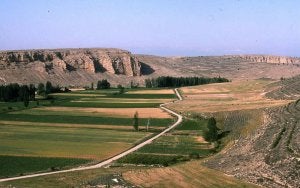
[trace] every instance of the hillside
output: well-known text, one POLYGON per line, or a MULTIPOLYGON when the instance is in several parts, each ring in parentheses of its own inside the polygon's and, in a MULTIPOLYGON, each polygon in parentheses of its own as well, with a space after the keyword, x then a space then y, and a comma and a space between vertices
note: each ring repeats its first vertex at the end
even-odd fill
POLYGON ((218 76, 225 77, 234 80, 242 80, 262 78, 280 79, 281 77, 288 78, 300 74, 300 59, 298 58, 275 56, 257 55, 213 56, 183 57, 164 57, 145 55, 136 55, 124 50, 118 49, 92 48, 90 49, 63 49, 41 50, 3 51, 0 54, 0 84, 16 82, 19 83, 37 83, 49 80, 53 83, 63 86, 88 86, 92 82, 96 82, 100 79, 107 79, 114 85, 120 84, 127 85, 132 81, 144 85, 144 78, 170 75, 171 76, 209 76, 207 77, 218 76))
POLYGON ((285 78, 300 74, 300 58, 283 57, 279 56, 255 55, 227 56, 209 56, 187 57, 163 57, 144 55, 137 55, 138 59, 142 62, 150 66, 155 71, 150 75, 155 76, 165 75, 180 76, 219 76, 228 78, 234 80, 242 80, 264 78, 279 79, 284 76, 285 78))

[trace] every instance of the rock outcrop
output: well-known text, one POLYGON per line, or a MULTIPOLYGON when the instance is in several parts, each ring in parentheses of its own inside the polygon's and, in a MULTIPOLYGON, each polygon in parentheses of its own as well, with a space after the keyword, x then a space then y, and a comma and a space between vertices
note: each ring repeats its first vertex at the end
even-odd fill
POLYGON ((37 50, 15 51, 8 51, 0 52, 0 70, 5 70, 23 68, 27 68, 34 67, 34 69, 41 72, 45 71, 45 72, 49 73, 57 71, 69 72, 74 71, 83 70, 90 73, 107 72, 113 74, 123 75, 130 76, 141 76, 141 67, 140 63, 137 58, 127 51, 116 49, 58 49, 56 50, 37 50))
POLYGON ((298 64, 300 63, 300 59, 298 58, 288 57, 282 56, 278 56, 260 55, 242 55, 238 56, 233 56, 231 57, 240 58, 246 61, 262 63, 267 63, 284 64, 298 64))

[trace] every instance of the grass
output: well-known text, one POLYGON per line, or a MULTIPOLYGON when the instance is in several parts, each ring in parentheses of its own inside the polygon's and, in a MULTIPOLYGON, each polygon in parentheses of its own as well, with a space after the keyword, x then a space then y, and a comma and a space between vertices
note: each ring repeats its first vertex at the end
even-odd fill
POLYGON ((167 187, 190 187, 213 188, 248 188, 259 187, 252 184, 246 183, 231 176, 228 176, 218 171, 213 170, 205 167, 201 165, 199 161, 192 161, 164 168, 156 168, 146 169, 142 171, 140 170, 133 170, 123 173, 123 178, 138 187, 158 187, 162 188, 167 187))
POLYGON ((195 137, 188 136, 184 135, 185 136, 177 135, 171 135, 169 136, 164 136, 160 139, 159 139, 152 144, 147 145, 139 150, 138 152, 141 153, 147 153, 166 154, 187 155, 194 154, 192 153, 196 153, 201 157, 203 157, 208 155, 214 151, 206 148, 210 145, 207 143, 200 143, 196 141, 195 137))
MULTIPOLYGON (((30 122, 34 122, 49 123, 51 126, 51 123, 66 123, 73 124, 71 123, 82 124, 91 124, 96 125, 94 124, 105 125, 121 125, 132 126, 133 120, 132 118, 109 117, 82 116, 68 115, 63 115, 53 114, 49 115, 43 114, 44 115, 22 114, 13 114, 10 113, 6 114, 0 114, 0 119, 3 121, 11 121, 30 122)), ((151 126, 165 126, 170 125, 173 121, 173 119, 163 119, 151 118, 151 126)), ((141 126, 143 126, 147 125, 148 119, 149 118, 139 118, 139 122, 141 126)))
POLYGON ((202 132, 206 127, 207 120, 185 119, 182 124, 177 127, 177 128, 166 135, 164 135, 153 142, 145 146, 137 151, 133 154, 123 158, 117 161, 121 163, 146 164, 158 164, 167 166, 179 162, 189 160, 195 158, 200 158, 208 156, 215 152, 215 150, 210 143, 197 140, 201 138, 202 132), (144 157, 148 155, 150 157, 144 157))
POLYGON ((32 172, 43 171, 52 171, 59 170, 68 166, 74 166, 89 162, 90 160, 85 159, 69 158, 59 158, 39 157, 35 157, 15 156, 11 156, 5 155, 7 156, 0 156, 0 178, 2 178, 21 175, 27 174, 32 172))
MULTIPOLYGON (((44 110, 39 110, 47 106, 55 107, 60 106, 85 107, 118 108, 133 108, 158 107, 160 103, 154 100, 174 98, 174 94, 129 94, 115 95, 116 89, 111 90, 83 91, 51 95, 52 99, 39 101, 39 107, 35 101, 30 102, 30 108, 25 108, 22 102, 11 103, 0 103, 0 135, 0 144, 1 176, 11 176, 47 170, 54 170, 69 167, 90 161, 97 161, 106 159, 119 153, 133 146, 160 129, 171 124, 174 120, 170 118, 163 119, 157 118, 151 118, 151 132, 140 131, 138 132, 133 131, 132 122, 133 124, 133 118, 118 117, 118 114, 112 114, 108 116, 97 115, 92 113, 83 113, 72 111, 66 112, 62 111, 44 110), (127 102, 121 103, 118 102, 120 99, 127 102), (125 126, 132 127, 131 129, 124 128, 125 126), (141 100, 148 100, 144 104, 141 100), (111 126, 117 127, 112 129, 111 126)), ((149 118, 139 118, 142 130, 147 124, 149 118)))
POLYGON ((26 126, 4 125, 0 125, 0 139, 1 137, 0 147, 1 155, 21 155, 32 156, 55 157, 59 157, 82 158, 87 159, 102 160, 118 153, 127 148, 130 148, 135 143, 149 134, 144 132, 123 131, 113 130, 98 130, 87 128, 83 128, 47 127, 26 126))
POLYGON ((195 120, 191 119, 192 120, 184 120, 180 125, 176 127, 176 130, 201 130, 205 129, 207 122, 208 121, 204 119, 202 120, 198 120, 200 119, 195 120))
MULTIPOLYGON (((29 106, 27 107, 28 108, 24 107, 24 103, 22 102, 0 102, 0 114, 3 113, 5 113, 15 111, 24 110, 37 107, 37 102, 35 101, 30 101, 29 106)), ((50 101, 45 100, 41 100, 40 102, 39 100, 40 105, 50 105, 50 101)))
POLYGON ((138 154, 134 153, 136 154, 130 154, 126 156, 119 160, 118 161, 118 162, 123 163, 139 164, 152 165, 158 165, 169 166, 173 164, 177 163, 180 161, 184 161, 188 160, 186 157, 182 156, 167 155, 163 156, 164 155, 145 154, 138 154))

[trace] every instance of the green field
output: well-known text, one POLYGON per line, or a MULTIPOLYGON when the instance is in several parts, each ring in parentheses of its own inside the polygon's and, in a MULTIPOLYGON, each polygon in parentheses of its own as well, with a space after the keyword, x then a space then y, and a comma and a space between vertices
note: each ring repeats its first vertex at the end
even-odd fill
POLYGON ((175 95, 169 94, 114 94, 119 90, 111 89, 112 90, 88 91, 82 91, 66 93, 52 94, 52 99, 35 101, 31 102, 28 108, 24 107, 22 102, 8 103, 1 103, 0 110, 0 164, 1 170, 0 177, 9 177, 43 171, 49 171, 68 168, 90 162, 94 163, 106 159, 123 151, 131 147, 165 127, 169 126, 175 120, 171 118, 151 118, 151 127, 147 133, 145 130, 149 118, 139 118, 140 132, 134 131, 132 118, 119 116, 117 113, 108 115, 84 111, 87 107, 100 108, 117 108, 121 110, 124 108, 135 108, 139 109, 159 106, 159 101, 170 100, 174 99, 175 95), (47 110, 48 107, 67 107, 66 111, 47 110), (76 110, 69 109, 69 107, 76 107, 76 110))
POLYGON ((38 157, 34 157, 14 156, 0 156, 0 177, 6 177, 20 175, 24 175, 24 174, 29 172, 46 171, 53 171, 62 169, 62 167, 73 166, 79 165, 80 164, 89 162, 91 160, 72 158, 60 158, 38 157), (18 168, 15 167, 17 166, 18 168))
POLYGON ((215 152, 214 148, 211 144, 204 141, 202 137, 202 133, 206 126, 207 120, 197 120, 192 119, 188 120, 184 120, 176 129, 165 135, 159 138, 152 143, 143 147, 136 152, 124 157, 117 162, 123 163, 144 164, 155 164, 167 166, 177 163, 177 162, 189 160, 195 158, 202 158, 210 155, 215 152))

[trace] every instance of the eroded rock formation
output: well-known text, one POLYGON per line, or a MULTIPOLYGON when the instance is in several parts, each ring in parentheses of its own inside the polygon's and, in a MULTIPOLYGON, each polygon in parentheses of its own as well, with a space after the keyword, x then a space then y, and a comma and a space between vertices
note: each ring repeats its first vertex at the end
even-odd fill
POLYGON ((35 70, 42 72, 60 71, 69 72, 73 71, 82 70, 89 72, 89 73, 106 72, 113 74, 116 74, 130 76, 141 76, 141 66, 137 58, 127 51, 116 49, 59 49, 57 50, 37 50, 15 51, 8 51, 0 52, 0 70, 4 70, 23 68, 27 68, 34 67, 35 70))
POLYGON ((260 55, 241 55, 239 56, 233 56, 231 57, 235 57, 243 59, 246 61, 256 62, 261 63, 259 62, 267 63, 284 64, 298 64, 300 63, 300 59, 298 58, 288 57, 282 56, 278 56, 260 55))

